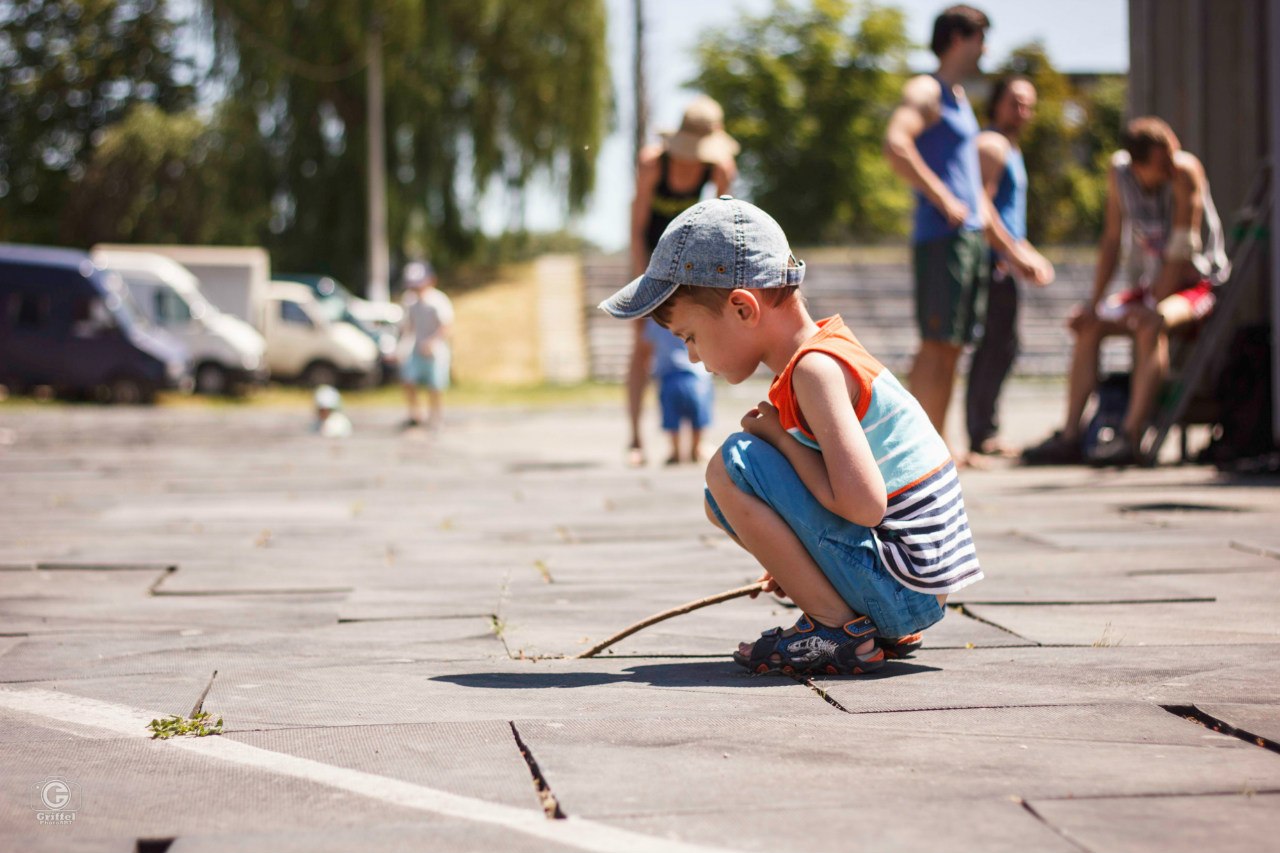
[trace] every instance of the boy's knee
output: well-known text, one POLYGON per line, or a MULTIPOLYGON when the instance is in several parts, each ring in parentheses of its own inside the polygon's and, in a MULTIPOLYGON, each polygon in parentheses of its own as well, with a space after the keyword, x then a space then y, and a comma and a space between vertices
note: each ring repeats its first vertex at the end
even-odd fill
POLYGON ((750 439, 749 435, 742 432, 731 434, 711 457, 708 462, 705 474, 707 485, 715 495, 722 495, 727 493, 726 489, 741 490, 727 468, 730 463, 727 458, 733 451, 741 452, 740 439, 750 439))
POLYGON ((714 493, 722 493, 725 485, 732 485, 724 460, 724 450, 723 445, 717 452, 712 454, 708 462, 705 473, 705 477, 708 488, 714 493))

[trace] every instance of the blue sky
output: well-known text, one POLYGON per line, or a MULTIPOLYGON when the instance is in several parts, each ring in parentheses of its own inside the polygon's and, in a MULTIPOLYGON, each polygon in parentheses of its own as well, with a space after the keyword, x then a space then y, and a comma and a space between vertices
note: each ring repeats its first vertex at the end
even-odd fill
MULTIPOLYGON (((993 21, 984 68, 995 68, 1014 48, 1036 39, 1044 43, 1052 61, 1063 71, 1125 72, 1128 68, 1127 0, 975 0, 993 21)), ((651 132, 676 126, 693 92, 683 86, 696 72, 694 49, 699 36, 709 28, 730 27, 741 14, 760 15, 772 8, 773 0, 644 0, 646 23, 646 60, 651 132)), ((602 146, 597 164, 597 188, 584 213, 567 226, 609 251, 625 248, 628 237, 628 217, 633 188, 632 137, 632 0, 605 0, 609 17, 608 41, 617 108, 616 127, 602 146)), ((565 211, 557 195, 544 187, 531 187, 527 205, 527 226, 534 230, 553 230, 566 225, 565 211)), ((918 44, 927 44, 935 15, 948 4, 937 0, 899 0, 893 4, 906 11, 909 36, 918 44)), ((484 230, 496 230, 508 221, 495 199, 482 212, 484 230)), ((933 67, 933 56, 924 50, 912 55, 911 66, 924 70, 933 67)))

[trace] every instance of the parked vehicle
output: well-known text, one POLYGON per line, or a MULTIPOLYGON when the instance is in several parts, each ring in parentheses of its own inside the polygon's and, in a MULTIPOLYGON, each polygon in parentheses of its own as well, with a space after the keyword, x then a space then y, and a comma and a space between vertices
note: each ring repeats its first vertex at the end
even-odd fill
POLYGON ((378 346, 381 370, 380 383, 393 381, 397 375, 397 347, 399 323, 403 317, 403 308, 398 304, 373 302, 356 296, 333 277, 315 274, 293 273, 279 273, 274 275, 274 280, 295 282, 309 286, 330 321, 344 321, 360 329, 378 346))
POLYGON ((292 281, 305 284, 312 289, 316 296, 322 303, 329 300, 339 301, 350 315, 359 322, 381 331, 394 331, 403 317, 403 308, 394 302, 376 302, 357 296, 332 276, 307 273, 278 273, 273 276, 275 280, 292 281))
POLYGON ((246 322, 260 332, 265 333, 266 292, 271 277, 269 254, 261 247, 236 247, 159 244, 153 245, 99 244, 94 250, 106 252, 118 251, 149 252, 167 257, 183 266, 199 280, 200 291, 208 302, 223 312, 246 322))
POLYGON ((87 254, 79 251, 38 246, 0 245, 0 384, 19 391, 46 385, 63 394, 87 395, 104 401, 132 404, 152 402, 158 390, 190 387, 188 356, 182 348, 153 334, 145 320, 134 312, 127 288, 119 276, 96 267, 87 254))
POLYGON ((266 308, 264 312, 268 365, 273 375, 296 379, 310 386, 325 385, 356 387, 374 383, 378 375, 379 349, 368 336, 350 324, 329 319, 308 287, 294 282, 270 282, 267 291, 266 308))
POLYGON ((251 386, 264 384, 268 375, 265 353, 266 343, 262 335, 245 321, 221 311, 206 300, 201 291, 199 280, 185 267, 168 257, 152 252, 96 248, 91 255, 95 263, 119 274, 126 284, 137 307, 152 325, 173 335, 186 347, 192 360, 195 391, 206 394, 238 394, 251 386))

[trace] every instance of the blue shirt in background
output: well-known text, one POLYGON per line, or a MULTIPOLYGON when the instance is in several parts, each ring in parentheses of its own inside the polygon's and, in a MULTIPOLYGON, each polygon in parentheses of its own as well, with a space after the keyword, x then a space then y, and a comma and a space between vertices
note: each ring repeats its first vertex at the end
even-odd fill
POLYGON ((1028 180, 1023 154, 1019 148, 1010 148, 993 203, 1007 231, 1017 240, 1025 240, 1027 235, 1026 219, 1028 180))
MULTIPOLYGON (((980 195, 983 191, 977 145, 980 128, 968 100, 958 101, 951 86, 939 80, 941 88, 941 113, 939 121, 924 131, 916 140, 916 146, 926 164, 942 181, 953 195, 968 206, 969 215, 962 226, 963 230, 981 230, 980 195)), ((954 234, 958 229, 949 225, 943 213, 918 190, 912 242, 918 244, 954 234)))
POLYGON ((654 350, 651 374, 655 378, 660 380, 673 373, 683 372, 706 376, 711 376, 701 364, 694 364, 689 360, 687 348, 679 338, 650 318, 646 320, 645 336, 653 344, 654 350))

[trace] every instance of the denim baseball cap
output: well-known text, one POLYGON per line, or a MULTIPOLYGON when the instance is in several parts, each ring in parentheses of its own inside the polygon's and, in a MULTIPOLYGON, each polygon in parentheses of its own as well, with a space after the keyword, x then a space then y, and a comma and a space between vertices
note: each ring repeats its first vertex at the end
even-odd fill
POLYGON ((794 258, 785 235, 776 221, 761 209, 747 202, 726 195, 696 204, 680 214, 666 228, 653 251, 646 272, 601 303, 598 307, 620 320, 645 316, 662 304, 681 285, 703 286, 730 289, 761 289, 801 284, 806 266, 794 258))

